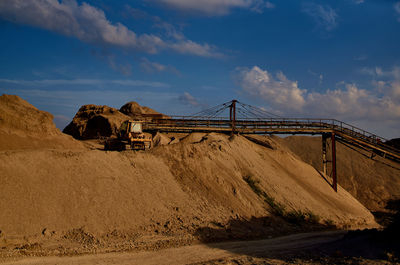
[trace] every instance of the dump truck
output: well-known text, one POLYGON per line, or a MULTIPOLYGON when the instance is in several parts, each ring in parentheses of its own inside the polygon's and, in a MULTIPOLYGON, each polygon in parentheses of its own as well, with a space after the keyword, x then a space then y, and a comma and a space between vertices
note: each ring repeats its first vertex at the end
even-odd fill
POLYGON ((143 132, 143 122, 141 121, 125 120, 121 125, 117 133, 117 137, 111 137, 105 140, 104 145, 104 150, 115 150, 119 151, 128 150, 146 150, 151 147, 152 139, 146 136, 143 132))

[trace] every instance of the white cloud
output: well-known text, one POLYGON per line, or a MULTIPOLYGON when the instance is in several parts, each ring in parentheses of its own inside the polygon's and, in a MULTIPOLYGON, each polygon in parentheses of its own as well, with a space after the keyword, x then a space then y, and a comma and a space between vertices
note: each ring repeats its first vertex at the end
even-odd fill
POLYGON ((199 44, 187 39, 182 39, 178 42, 173 42, 164 40, 160 37, 152 34, 143 34, 139 35, 134 32, 121 23, 113 23, 107 19, 105 13, 100 9, 86 3, 79 4, 74 0, 65 0, 60 2, 57 0, 2 0, 0 3, 0 17, 15 23, 24 24, 45 29, 51 31, 67 36, 74 37, 85 42, 108 46, 116 46, 151 53, 156 53, 162 50, 173 50, 178 52, 210 57, 221 55, 213 51, 214 47, 207 44, 199 44), (177 50, 176 45, 181 46, 192 46, 192 49, 177 50))
POLYGON ((332 90, 328 90, 323 93, 315 92, 310 92, 304 89, 300 89, 297 82, 289 80, 281 71, 275 77, 268 72, 254 65, 251 69, 241 69, 238 74, 238 80, 243 92, 257 99, 261 99, 271 107, 275 112, 283 114, 294 114, 298 116, 317 117, 328 117, 347 120, 358 121, 391 121, 400 119, 400 72, 399 67, 388 73, 377 70, 380 75, 391 75, 393 79, 382 93, 367 90, 358 88, 355 84, 344 84, 344 87, 332 90))
POLYGON ((22 24, 26 24, 52 31, 68 36, 72 36, 86 42, 127 47, 154 53, 159 49, 167 44, 157 36, 145 34, 138 35, 120 23, 112 24, 106 17, 103 11, 86 3, 79 4, 74 0, 64 1, 60 2, 57 0, 34 0, 30 1, 20 0, 4 0, 0 2, 0 16, 10 21, 22 24))
POLYGON ((189 93, 188 92, 184 92, 183 94, 178 97, 179 101, 186 105, 188 105, 192 106, 197 107, 201 105, 198 100, 189 93))
POLYGON ((149 72, 147 73, 160 72, 165 71, 167 68, 167 66, 156 62, 152 62, 150 61, 146 58, 142 58, 142 61, 140 65, 144 71, 149 72))
POLYGON ((209 15, 225 15, 231 12, 232 9, 237 8, 247 9, 256 12, 261 13, 264 9, 269 8, 273 8, 276 6, 269 1, 259 0, 152 0, 160 3, 172 8, 188 12, 199 13, 209 15))
POLYGON ((215 51, 216 48, 207 44, 199 44, 190 40, 186 40, 184 41, 180 41, 171 45, 171 49, 179 53, 184 54, 190 54, 205 57, 216 57, 220 58, 223 57, 223 54, 215 51))
POLYGON ((256 98, 260 98, 270 103, 272 107, 277 108, 284 106, 289 109, 293 109, 298 110, 302 108, 305 103, 304 96, 303 97, 304 91, 298 88, 297 82, 289 81, 282 72, 277 73, 275 77, 265 70, 263 70, 257 66, 255 66, 251 69, 238 69, 239 73, 239 82, 244 92, 256 98))
POLYGON ((363 68, 362 73, 368 74, 374 78, 373 84, 374 84, 379 92, 383 93, 388 96, 394 101, 396 101, 396 103, 400 103, 400 67, 395 66, 390 70, 385 70, 379 67, 371 68, 363 68))
POLYGON ((175 74, 180 75, 180 72, 174 67, 170 65, 166 65, 156 62, 151 61, 146 58, 142 58, 142 60, 140 64, 140 66, 144 72, 151 73, 163 72, 167 71, 175 74))
POLYGON ((307 4, 303 4, 303 6, 302 11, 308 15, 313 18, 319 28, 321 28, 327 31, 330 31, 337 27, 338 22, 337 21, 338 16, 335 10, 330 7, 329 5, 325 5, 325 6, 313 3, 305 3, 307 4))
POLYGON ((138 80, 126 79, 120 79, 122 80, 114 79, 110 80, 104 79, 54 79, 32 80, 26 80, 4 79, 0 79, 0 83, 7 84, 11 84, 23 86, 46 86, 69 85, 94 86, 100 86, 110 84, 125 86, 142 87, 167 88, 171 87, 167 84, 159 82, 151 82, 138 80))
POLYGON ((400 2, 398 2, 394 4, 394 8, 398 16, 398 20, 400 23, 400 2))

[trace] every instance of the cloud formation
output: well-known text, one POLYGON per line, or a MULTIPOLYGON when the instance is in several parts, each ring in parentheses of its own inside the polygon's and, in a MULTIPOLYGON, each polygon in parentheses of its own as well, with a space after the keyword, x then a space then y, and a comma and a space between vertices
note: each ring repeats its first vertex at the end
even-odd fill
POLYGON ((392 80, 384 84, 383 89, 379 92, 362 89, 358 88, 355 84, 344 84, 344 88, 339 88, 332 90, 328 90, 323 93, 315 92, 310 92, 305 89, 299 89, 297 81, 290 81, 282 72, 278 72, 275 76, 257 66, 250 69, 247 68, 239 69, 238 76, 238 81, 244 93, 257 99, 261 99, 270 106, 270 108, 278 113, 300 116, 315 117, 327 117, 348 120, 382 121, 383 116, 385 120, 398 120, 400 117, 400 68, 396 68, 389 72, 378 71, 379 75, 388 77, 392 80))
POLYGON ((236 8, 247 9, 258 13, 262 13, 264 9, 273 8, 276 6, 269 1, 259 0, 152 0, 165 5, 171 8, 180 10, 182 11, 205 14, 206 15, 225 15, 231 12, 231 10, 236 8))
POLYGON ((167 72, 173 73, 179 75, 180 75, 180 72, 174 67, 170 65, 166 65, 156 62, 151 61, 146 58, 142 58, 140 65, 141 69, 146 72, 148 73, 167 72))
POLYGON ((184 92, 183 94, 178 97, 180 98, 178 98, 180 102, 186 105, 188 105, 192 106, 197 107, 201 105, 197 99, 189 93, 188 92, 184 92))
POLYGON ((304 91, 298 88, 297 82, 289 81, 282 72, 278 72, 275 76, 271 75, 268 71, 263 70, 257 66, 255 66, 251 69, 239 69, 239 81, 244 92, 256 98, 260 98, 270 103, 275 108, 280 108, 280 106, 287 106, 289 109, 300 110, 305 103, 304 96, 303 98, 304 91))
POLYGON ((400 23, 400 1, 394 4, 394 8, 398 16, 398 20, 400 23))
POLYGON ((95 86, 99 86, 107 84, 110 84, 123 86, 142 87, 165 88, 171 87, 167 84, 159 82, 151 82, 138 80, 126 79, 120 79, 122 80, 116 79, 54 79, 32 80, 26 80, 4 79, 0 79, 0 84, 10 84, 24 86, 47 86, 66 85, 95 86))
POLYGON ((199 44, 187 39, 182 39, 177 42, 173 42, 164 40, 160 37, 153 34, 137 34, 120 23, 113 23, 108 20, 104 12, 100 9, 86 3, 78 4, 76 0, 65 0, 60 2, 57 0, 2 0, 0 3, 0 17, 6 20, 16 23, 33 26, 55 32, 66 36, 73 37, 85 42, 106 46, 114 46, 141 51, 152 54, 156 53, 162 50, 172 50, 184 54, 190 54, 209 57, 220 56, 220 53, 214 52, 215 47, 205 44, 199 44), (177 47, 190 47, 192 48, 180 49, 177 47))
POLYGON ((396 66, 389 70, 385 70, 380 67, 370 68, 364 68, 360 71, 363 73, 369 75, 373 78, 373 82, 378 92, 383 94, 391 98, 391 100, 399 104, 400 104, 400 67, 396 66))
POLYGON ((304 3, 303 6, 302 11, 306 14, 313 18, 318 27, 327 31, 330 31, 337 27, 338 22, 337 21, 338 16, 335 10, 330 7, 329 5, 325 5, 325 6, 313 3, 304 3))

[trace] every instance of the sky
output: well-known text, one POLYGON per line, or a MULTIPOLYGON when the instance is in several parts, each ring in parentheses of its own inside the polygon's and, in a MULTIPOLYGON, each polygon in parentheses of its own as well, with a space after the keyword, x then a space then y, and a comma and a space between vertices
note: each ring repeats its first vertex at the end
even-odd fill
POLYGON ((233 99, 262 108, 283 117, 316 118, 332 118, 344 121, 389 139, 400 136, 400 1, 396 0, 150 0, 28 0, 0 0, 0 94, 12 94, 20 96, 38 108, 53 113, 56 126, 62 129, 70 122, 81 105, 88 104, 106 105, 118 108, 127 102, 134 101, 170 115, 188 115, 233 99))

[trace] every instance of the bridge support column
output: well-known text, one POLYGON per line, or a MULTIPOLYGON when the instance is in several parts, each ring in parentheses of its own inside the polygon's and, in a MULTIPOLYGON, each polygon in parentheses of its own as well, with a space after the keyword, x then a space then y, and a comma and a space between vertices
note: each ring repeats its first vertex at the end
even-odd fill
POLYGON ((326 134, 322 134, 322 156, 323 170, 323 174, 326 179, 327 175, 327 163, 328 163, 326 155, 327 155, 327 136, 326 134))
POLYGON ((337 180, 336 159, 336 141, 335 134, 333 133, 326 133, 322 134, 322 155, 323 171, 323 175, 326 180, 328 180, 327 170, 328 168, 328 163, 331 163, 331 168, 332 170, 330 175, 328 175, 332 177, 332 183, 331 185, 333 189, 337 192, 337 180), (330 137, 331 141, 330 140, 331 145, 331 160, 327 160, 327 150, 328 152, 327 145, 327 141, 330 137))
POLYGON ((232 130, 232 133, 236 132, 235 131, 236 115, 236 104, 237 100, 232 100, 232 102, 230 106, 230 118, 232 130))
POLYGON ((331 136, 332 154, 332 186, 335 191, 336 193, 337 191, 337 178, 336 161, 336 142, 335 133, 332 133, 331 136))

